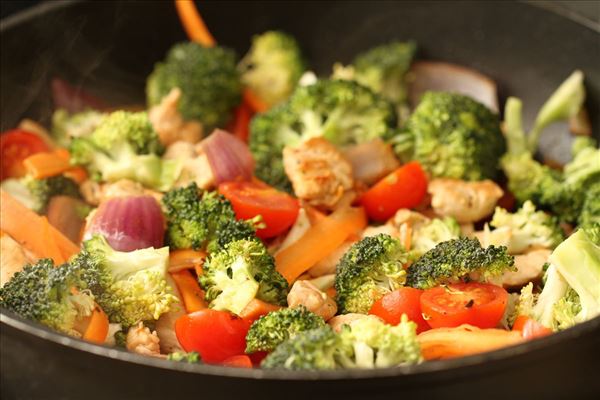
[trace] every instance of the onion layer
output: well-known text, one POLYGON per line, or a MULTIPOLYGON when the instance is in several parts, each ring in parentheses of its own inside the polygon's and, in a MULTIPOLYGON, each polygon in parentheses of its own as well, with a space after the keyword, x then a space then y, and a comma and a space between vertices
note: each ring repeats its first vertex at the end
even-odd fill
POLYGON ((217 184, 234 181, 250 181, 252 177, 254 168, 254 161, 247 145, 241 140, 233 135, 222 130, 216 129, 210 136, 201 142, 204 151, 207 157, 217 184))
POLYGON ((127 252, 150 247, 161 248, 163 244, 165 230, 163 214, 157 201, 152 196, 133 196, 112 198, 101 203, 87 227, 84 236, 84 240, 91 238, 93 234, 102 234, 115 250, 127 252))

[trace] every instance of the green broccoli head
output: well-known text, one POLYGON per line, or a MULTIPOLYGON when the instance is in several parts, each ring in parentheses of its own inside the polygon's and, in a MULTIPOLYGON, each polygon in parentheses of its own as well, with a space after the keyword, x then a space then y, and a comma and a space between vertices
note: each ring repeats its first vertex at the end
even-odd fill
POLYGON ((399 241, 386 234, 380 234, 372 237, 367 237, 352 246, 341 259, 336 268, 335 284, 337 305, 340 313, 368 313, 373 303, 386 294, 400 287, 404 282, 406 275, 403 266, 408 260, 408 255, 399 241))
POLYGON ((87 286, 94 295, 98 303, 108 315, 111 323, 119 323, 126 327, 132 326, 141 321, 149 321, 156 320, 164 313, 169 311, 172 304, 178 301, 177 297, 172 294, 171 289, 166 279, 169 253, 169 247, 158 249, 150 248, 126 252, 117 251, 111 248, 104 237, 96 235, 92 239, 85 241, 82 252, 73 259, 72 263, 82 269, 87 286))
POLYGON ((202 362, 200 355, 196 352, 191 352, 187 353, 183 352, 175 352, 168 354, 167 359, 171 361, 182 362, 190 364, 198 364, 202 362))
POLYGON ((325 322, 323 318, 309 311, 302 306, 295 308, 286 308, 273 312, 261 317, 253 323, 246 337, 246 353, 252 353, 260 351, 273 351, 277 346, 300 332, 318 328, 325 326, 325 322))
POLYGON ((51 134, 58 144, 63 146, 67 146, 73 138, 89 136, 102 121, 105 115, 104 113, 94 110, 88 110, 72 114, 64 109, 57 109, 52 116, 52 121, 51 134))
POLYGON ((585 196, 581 212, 578 219, 579 226, 588 226, 592 224, 600 224, 600 182, 598 182, 593 184, 589 187, 585 196))
POLYGON ((253 36, 252 45, 249 51, 241 61, 238 67, 241 73, 242 83, 249 87, 260 99, 270 106, 280 103, 286 100, 295 88, 297 83, 305 69, 305 63, 299 45, 293 36, 280 31, 268 31, 262 34, 253 36))
POLYGON ((327 324, 325 326, 301 332, 277 346, 261 363, 261 367, 267 369, 310 370, 330 370, 335 369, 337 365, 335 356, 336 350, 340 343, 339 337, 327 324))
POLYGON ((150 123, 145 112, 135 113, 119 111, 112 113, 104 118, 99 126, 88 136, 74 139, 70 146, 71 159, 74 164, 84 165, 95 177, 104 181, 112 182, 122 179, 129 179, 139 182, 148 187, 159 190, 167 190, 171 188, 179 176, 182 166, 180 161, 174 160, 162 160, 159 156, 163 149, 157 134, 150 123))
POLYGON ((233 51, 219 46, 211 47, 205 47, 193 42, 185 42, 174 45, 169 51, 164 61, 156 64, 154 69, 147 80, 146 91, 148 106, 157 105, 173 88, 179 88, 182 94, 177 109, 186 120, 194 119, 201 122, 207 132, 218 126, 222 126, 230 119, 233 108, 239 104, 241 96, 241 82, 236 66, 236 56, 233 51))
POLYGON ((0 288, 0 306, 30 320, 36 321, 52 329, 74 336, 81 336, 82 332, 78 332, 76 328, 77 321, 85 317, 90 316, 95 306, 94 297, 89 291, 80 268, 76 265, 64 264, 56 267, 51 259, 42 259, 35 264, 25 266, 23 270, 15 274, 10 281, 0 288))
POLYGON ((311 137, 321 136, 338 146, 367 142, 379 137, 386 139, 392 137, 393 131, 391 127, 395 125, 395 114, 391 104, 365 87, 355 82, 339 80, 319 80, 315 84, 303 87, 298 87, 287 102, 255 117, 251 122, 250 147, 256 162, 255 174, 261 179, 272 185, 284 190, 290 190, 291 186, 284 172, 282 161, 282 151, 285 146, 294 146, 311 137))
POLYGON ((477 239, 464 237, 440 243, 407 268, 406 285, 420 289, 427 289, 440 285, 461 280, 471 274, 478 274, 481 280, 500 275, 507 270, 514 270, 514 257, 509 255, 505 246, 490 246, 486 249, 482 248, 477 239))
POLYGON ((564 235, 557 218, 547 214, 542 211, 536 211, 535 205, 531 201, 527 200, 520 209, 513 213, 511 213, 501 207, 497 207, 490 223, 494 228, 509 228, 511 232, 510 239, 508 246, 508 252, 512 254, 521 254, 529 248, 538 246, 552 249, 562 242, 564 235))
POLYGON ((245 221, 237 220, 230 202, 222 196, 215 192, 203 192, 199 190, 196 184, 192 183, 188 186, 171 190, 164 195, 162 201, 167 219, 167 241, 172 248, 191 248, 198 249, 205 248, 211 252, 215 252, 224 248, 227 243, 243 239, 251 239, 255 237, 255 229, 252 221, 245 221))
POLYGON ((445 177, 468 180, 494 179, 498 177, 500 158, 505 151, 505 142, 501 132, 498 116, 482 104, 464 95, 442 92, 428 92, 423 95, 421 101, 407 121, 405 129, 394 138, 396 152, 402 161, 417 160, 432 177, 445 177))
POLYGON ((412 241, 411 255, 414 256, 419 257, 436 246, 439 243, 453 239, 457 239, 461 233, 460 226, 454 218, 450 217, 446 217, 444 218, 436 218, 432 219, 426 223, 417 225, 414 229, 411 237, 412 241))
POLYGON ((210 307, 219 310, 227 310, 239 315, 252 299, 256 298, 272 304, 286 305, 288 288, 288 283, 275 268, 273 257, 268 253, 266 247, 256 238, 255 240, 240 240, 227 244, 224 250, 210 256, 203 266, 203 273, 199 278, 200 284, 206 292, 206 298, 210 307))
POLYGON ((79 185, 73 180, 62 175, 58 175, 49 178, 37 179, 30 177, 26 177, 24 180, 25 185, 33 201, 33 207, 32 209, 38 213, 45 213, 48 204, 52 197, 60 195, 76 198, 81 198, 81 195, 79 191, 79 185))
POLYGON ((406 102, 407 98, 407 92, 406 75, 410 67, 417 48, 415 42, 403 42, 396 41, 378 46, 358 55, 354 60, 352 64, 354 68, 354 80, 361 84, 382 95, 383 97, 396 104, 401 104, 406 102))
POLYGON ((393 326, 374 318, 365 318, 355 321, 351 326, 345 325, 340 334, 341 344, 338 351, 338 363, 347 368, 361 368, 366 369, 383 368, 416 363, 422 361, 421 351, 417 339, 416 324, 408 319, 406 315, 402 315, 400 324, 393 326))

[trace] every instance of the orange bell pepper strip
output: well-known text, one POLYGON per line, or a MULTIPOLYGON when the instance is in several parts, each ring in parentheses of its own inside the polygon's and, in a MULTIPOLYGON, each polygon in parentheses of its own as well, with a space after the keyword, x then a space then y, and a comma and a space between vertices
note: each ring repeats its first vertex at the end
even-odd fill
POLYGON ((108 334, 109 326, 109 321, 107 316, 105 312, 97 305, 96 306, 93 311, 91 316, 90 321, 83 335, 83 339, 92 342, 100 344, 104 343, 108 334))
POLYGON ((275 258, 276 268, 289 283, 293 282, 301 275, 337 248, 352 234, 364 228, 367 224, 366 214, 362 208, 346 207, 337 210, 330 215, 322 219, 315 224, 297 241, 277 254, 275 258))
POLYGON ((197 281, 189 270, 183 270, 171 273, 171 276, 175 282, 180 293, 187 313, 191 313, 208 307, 204 299, 205 295, 204 291, 200 287, 197 281))
POLYGON ((260 316, 268 314, 269 312, 276 311, 282 308, 282 307, 265 302, 256 298, 251 300, 241 312, 240 317, 250 320, 257 320, 260 316))
POLYGON ((47 220, 26 207, 9 194, 0 189, 0 229, 9 235, 16 241, 40 258, 51 258, 58 264, 68 259, 73 255, 79 252, 79 247, 72 242, 59 231, 47 222, 47 220), (49 245, 49 243, 54 243, 54 245, 49 245))
POLYGON ((40 179, 55 176, 63 173, 71 168, 68 151, 64 149, 59 149, 52 152, 43 152, 32 155, 25 159, 23 163, 27 171, 33 178, 40 179))
POLYGON ((189 38, 205 47, 214 47, 216 43, 214 38, 208 29, 197 9, 193 1, 189 0, 175 0, 176 9, 185 31, 189 38))

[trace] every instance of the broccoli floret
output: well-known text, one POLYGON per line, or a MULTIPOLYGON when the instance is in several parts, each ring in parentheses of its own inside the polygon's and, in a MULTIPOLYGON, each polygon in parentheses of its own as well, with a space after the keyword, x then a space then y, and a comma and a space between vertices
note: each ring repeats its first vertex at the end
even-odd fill
POLYGON ((373 303, 386 294, 398 288, 404 283, 406 275, 403 266, 408 260, 408 255, 399 241, 386 234, 381 234, 365 238, 352 246, 343 256, 336 268, 335 284, 337 305, 340 313, 362 313, 367 314, 373 303))
POLYGON ((406 364, 413 364, 422 361, 421 351, 417 339, 416 324, 408 319, 406 315, 402 315, 399 325, 392 326, 374 318, 365 318, 355 321, 351 326, 345 325, 340 334, 341 344, 338 353, 338 363, 347 368, 360 368, 367 369, 391 367, 406 364))
POLYGON ((261 367, 267 369, 310 370, 330 370, 335 369, 337 365, 335 357, 336 348, 339 346, 340 340, 338 335, 327 325, 322 327, 301 332, 277 346, 274 351, 267 356, 261 363, 261 367))
POLYGON ((239 315, 252 299, 256 298, 272 304, 286 305, 288 289, 288 283, 275 268, 273 257, 268 253, 266 247, 256 238, 255 240, 240 240, 227 244, 224 250, 210 256, 203 266, 203 273, 199 278, 200 284, 206 292, 206 298, 210 307, 219 310, 228 310, 239 315))
POLYGON ((108 315, 110 322, 119 323, 126 327, 130 327, 141 321, 157 320, 162 314, 169 311, 172 304, 179 300, 171 293, 171 289, 166 279, 169 254, 169 247, 158 249, 150 248, 126 252, 117 251, 111 248, 104 237, 96 235, 92 239, 85 241, 82 252, 73 259, 72 263, 85 271, 85 279, 88 287, 94 295, 98 303, 108 315))
POLYGON ((0 306, 9 310, 27 319, 38 322, 60 332, 75 336, 81 336, 82 332, 78 332, 76 328, 76 322, 81 319, 90 316, 95 306, 93 297, 87 288, 87 284, 83 278, 81 269, 77 265, 65 264, 56 267, 51 259, 42 259, 35 264, 25 266, 23 270, 15 274, 10 281, 0 288, 0 306))
POLYGON ((201 192, 194 182, 193 183, 186 187, 171 190, 164 195, 162 201, 167 219, 167 241, 172 248, 191 248, 198 249, 205 248, 211 252, 215 252, 224 248, 227 243, 243 239, 251 239, 255 237, 255 231, 253 221, 236 220, 235 214, 230 202, 215 192, 201 192))
POLYGON ((32 209, 38 213, 45 213, 48 204, 52 197, 60 195, 76 198, 81 198, 78 184, 73 180, 62 175, 58 175, 49 178, 37 179, 30 177, 26 177, 24 181, 34 203, 32 209))
POLYGON ((95 110, 88 110, 72 114, 64 109, 57 109, 52 116, 52 125, 51 132, 53 137, 57 143, 63 146, 68 146, 70 142, 73 138, 89 136, 100 124, 106 114, 95 110))
POLYGON ((514 270, 514 257, 509 255, 505 246, 490 246, 484 249, 477 239, 464 237, 440 243, 426 253, 407 269, 406 285, 420 289, 428 289, 439 285, 461 280, 471 274, 478 274, 480 279, 486 280, 491 277, 500 275, 507 270, 514 270))
POLYGON ((499 159, 505 151, 505 142, 501 132, 498 116, 482 104, 469 97, 455 93, 437 92, 426 92, 417 107, 407 121, 404 129, 394 139, 396 153, 402 161, 417 160, 432 177, 445 177, 468 180, 496 179, 499 175, 499 159))
POLYGON ((167 359, 172 361, 183 362, 190 364, 198 364, 202 362, 200 355, 196 352, 191 352, 187 353, 183 352, 174 352, 169 354, 168 353, 167 359))
POLYGON ((400 323, 396 326, 390 326, 381 321, 371 318, 367 318, 356 321, 351 326, 344 326, 340 334, 335 334, 328 325, 307 331, 300 332, 277 346, 273 352, 269 354, 261 364, 263 368, 272 369, 276 368, 294 370, 329 370, 339 368, 359 368, 368 369, 389 367, 420 362, 422 359, 416 333, 416 325, 403 316, 400 323))
POLYGON ((89 136, 75 139, 70 144, 71 158, 73 163, 83 165, 98 179, 111 182, 123 179, 131 179, 151 188, 159 190, 167 190, 171 188, 181 172, 181 162, 176 160, 162 160, 159 156, 163 149, 157 134, 150 123, 146 112, 135 113, 120 111, 116 111, 104 118, 99 126, 89 136))
POLYGON ((283 102, 288 98, 296 86, 305 69, 305 63, 299 45, 293 36, 280 31, 268 31, 262 34, 253 36, 251 48, 238 65, 241 75, 242 83, 249 87, 259 98, 269 106, 283 102))
POLYGON ((461 233, 460 226, 454 218, 450 217, 441 218, 435 218, 426 223, 417 225, 413 230, 411 237, 412 243, 411 256, 415 257, 419 257, 436 246, 439 243, 453 239, 457 239, 461 233))
POLYGON ((400 114, 405 114, 404 106, 407 100, 407 88, 406 75, 410 67, 417 49, 415 41, 405 42, 393 41, 373 48, 357 56, 350 67, 341 67, 335 64, 333 77, 341 79, 349 79, 354 80, 372 90, 398 106, 400 114))
POLYGON ((490 225, 495 228, 506 228, 510 229, 510 239, 508 245, 508 252, 511 254, 520 254, 530 247, 537 246, 553 249, 564 239, 564 235, 557 218, 549 215, 541 211, 536 211, 535 205, 530 201, 526 201, 521 208, 514 213, 511 213, 501 207, 497 207, 495 211, 490 225))
POLYGON ((282 161, 282 151, 285 146, 294 146, 311 137, 321 136, 338 146, 342 146, 370 141, 379 137, 387 139, 394 135, 391 127, 395 125, 395 114, 391 104, 368 89, 352 81, 332 80, 320 80, 313 85, 298 87, 287 102, 264 113, 259 115, 252 120, 250 128, 251 133, 249 146, 256 162, 255 174, 264 181, 283 190, 291 191, 291 185, 284 172, 282 161))
POLYGON ((241 82, 236 66, 236 55, 232 50, 218 46, 212 47, 205 47, 193 42, 185 42, 174 45, 169 51, 164 61, 156 64, 154 70, 147 79, 146 90, 147 100, 149 107, 158 104, 173 89, 178 87, 181 91, 181 97, 177 109, 186 120, 196 120, 202 123, 206 132, 210 132, 214 127, 221 126, 230 119, 233 108, 239 104, 241 96, 241 82))
POLYGON ((246 353, 252 353, 260 351, 273 351, 280 344, 300 332, 318 328, 325 326, 325 322, 323 318, 301 306, 296 308, 286 308, 273 312, 261 317, 253 323, 246 337, 246 353))
POLYGON ((578 219, 579 226, 587 226, 593 224, 593 223, 600 224, 600 182, 591 185, 588 189, 584 199, 582 209, 578 219))

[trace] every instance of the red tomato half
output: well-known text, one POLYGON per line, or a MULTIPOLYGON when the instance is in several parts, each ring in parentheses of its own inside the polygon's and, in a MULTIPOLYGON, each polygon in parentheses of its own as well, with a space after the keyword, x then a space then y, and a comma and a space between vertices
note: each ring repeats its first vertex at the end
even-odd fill
POLYGON ((23 160, 32 155, 41 152, 45 152, 50 150, 48 145, 36 134, 20 129, 19 128, 0 134, 0 151, 1 167, 0 171, 2 180, 13 177, 21 177, 26 174, 26 170, 23 164, 23 160))
POLYGON ((257 231, 257 236, 261 238, 268 238, 276 236, 282 233, 290 227, 296 220, 299 210, 299 204, 297 200, 288 194, 262 183, 250 182, 226 182, 219 185, 218 191, 231 202, 237 218, 242 219, 250 219, 260 214, 266 227, 257 231))
POLYGON ((404 165, 382 179, 369 189, 361 198, 361 202, 370 218, 377 221, 384 221, 392 217, 399 208, 411 208, 416 206, 424 199, 427 188, 427 178, 423 170, 418 162, 411 162, 404 165))
POLYGON ((204 309, 180 317, 175 324, 175 329, 177 337, 184 350, 188 352, 195 351, 199 353, 203 361, 207 363, 220 363, 227 359, 244 353, 246 345, 245 338, 252 322, 235 316, 228 312, 209 309, 204 309))
POLYGON ((417 334, 430 329, 430 327, 424 319, 421 312, 420 299, 423 291, 418 289, 407 287, 403 287, 392 292, 386 295, 374 303, 369 313, 377 316, 393 326, 399 324, 402 315, 406 314, 409 319, 417 324, 417 334))
POLYGON ((541 337, 548 335, 552 333, 552 331, 533 319, 530 318, 524 315, 519 315, 515 321, 512 328, 513 331, 521 331, 522 338, 529 339, 533 339, 541 337))
POLYGON ((504 314, 508 298, 508 293, 502 287, 490 284, 472 283, 451 284, 446 287, 438 287, 426 290, 422 295, 420 300, 422 312, 428 317, 427 322, 432 328, 455 327, 464 324, 470 324, 483 329, 496 327, 504 314))

